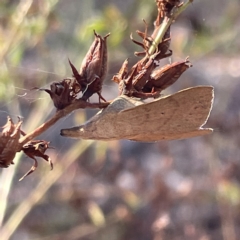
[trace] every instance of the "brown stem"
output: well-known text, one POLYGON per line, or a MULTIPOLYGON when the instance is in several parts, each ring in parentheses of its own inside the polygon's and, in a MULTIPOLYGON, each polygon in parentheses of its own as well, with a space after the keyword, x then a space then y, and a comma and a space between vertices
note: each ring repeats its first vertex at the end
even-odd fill
POLYGON ((40 135, 41 134, 53 125, 60 119, 64 117, 73 111, 77 109, 92 108, 104 108, 108 106, 111 102, 112 101, 100 103, 90 103, 85 101, 81 99, 76 100, 76 101, 65 108, 56 112, 54 116, 47 121, 31 132, 22 137, 19 141, 19 151, 21 150, 22 146, 34 138, 40 135))

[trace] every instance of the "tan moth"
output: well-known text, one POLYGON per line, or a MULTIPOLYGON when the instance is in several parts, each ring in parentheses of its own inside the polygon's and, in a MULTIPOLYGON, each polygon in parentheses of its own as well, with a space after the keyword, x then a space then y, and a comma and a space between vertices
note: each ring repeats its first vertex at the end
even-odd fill
POLYGON ((143 101, 122 95, 117 98, 106 108, 100 111, 92 118, 82 125, 68 129, 61 129, 61 135, 63 136, 76 138, 102 140, 108 141, 113 140, 127 139, 137 141, 144 141, 149 142, 153 141, 166 140, 182 139, 205 135, 210 133, 214 130, 210 128, 202 128, 208 119, 212 106, 214 95, 214 90, 212 86, 198 86, 196 87, 188 88, 171 95, 159 98, 149 103, 144 103, 143 101))

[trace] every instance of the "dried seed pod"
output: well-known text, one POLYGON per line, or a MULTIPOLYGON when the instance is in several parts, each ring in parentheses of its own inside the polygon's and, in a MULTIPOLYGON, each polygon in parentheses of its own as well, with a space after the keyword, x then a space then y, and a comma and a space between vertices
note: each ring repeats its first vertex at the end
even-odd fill
POLYGON ((112 80, 118 83, 119 87, 120 94, 123 94, 130 97, 135 97, 144 98, 153 97, 152 95, 146 94, 141 92, 141 85, 144 86, 144 85, 150 76, 154 66, 153 61, 152 59, 147 56, 144 58, 132 67, 131 71, 128 74, 127 69, 127 63, 129 63, 125 60, 118 74, 114 76, 112 80), (136 84, 136 88, 135 86, 134 84, 136 84))
POLYGON ((105 101, 101 94, 102 84, 107 72, 107 38, 110 34, 105 35, 107 36, 102 37, 94 31, 95 39, 85 57, 82 62, 79 73, 71 62, 69 62, 72 69, 73 75, 81 86, 81 90, 83 94, 82 99, 85 100, 89 99, 96 92, 99 96, 99 98, 105 101))
MULTIPOLYGON (((114 76, 112 80, 118 83, 119 85, 120 94, 123 94, 132 97, 130 96, 141 98, 159 97, 160 92, 159 89, 155 88, 151 82, 154 80, 158 81, 158 78, 152 80, 152 73, 158 64, 158 60, 160 52, 158 52, 150 56, 147 55, 141 60, 136 63, 128 73, 127 65, 129 61, 125 60, 118 74, 114 76), (148 84, 147 89, 144 85, 148 84), (150 89, 149 91, 149 87, 151 87, 150 89)), ((168 82, 168 86, 174 82, 178 79, 176 77, 173 82, 173 76, 168 76, 172 77, 168 82)), ((180 68, 176 66, 176 70, 180 68)), ((162 81, 162 86, 163 85, 164 81, 162 81)), ((159 85, 160 86, 160 83, 156 83, 159 85)), ((176 71, 175 73, 174 77, 176 75, 176 71)), ((167 87, 167 84, 164 85, 167 87)), ((175 65, 172 66, 175 67, 175 65)))
POLYGON ((23 180, 24 178, 33 172, 34 172, 38 165, 37 161, 35 157, 40 157, 49 162, 50 166, 51 166, 51 170, 53 169, 53 165, 51 159, 48 155, 44 154, 45 152, 49 147, 49 142, 42 140, 32 140, 23 146, 22 149, 23 151, 26 155, 34 160, 34 164, 31 168, 19 181, 23 180))
POLYGON ((128 73, 128 60, 125 60, 118 74, 114 75, 112 79, 115 82, 119 84, 119 86, 120 94, 124 94, 128 96, 140 97, 141 93, 140 92, 143 86, 145 85, 149 78, 151 73, 155 66, 154 59, 155 55, 154 55, 150 57, 149 56, 145 56, 142 60, 138 61, 131 69, 128 73))
POLYGON ((129 139, 129 140, 150 142, 155 141, 181 139, 205 135, 210 133, 214 130, 207 128, 201 128, 206 122, 211 111, 213 100, 213 87, 209 86, 199 86, 197 87, 189 88, 176 93, 145 104, 141 101, 122 95, 117 98, 106 108, 97 113, 96 115, 84 124, 80 126, 61 130, 61 135, 68 137, 88 139, 103 140, 107 141, 112 140, 129 139))
POLYGON ((14 164, 13 161, 14 158, 17 151, 18 153, 19 149, 19 141, 21 133, 21 128, 22 122, 19 118, 19 122, 15 125, 12 120, 9 116, 7 122, 2 128, 4 128, 0 134, 0 166, 1 168, 5 168, 9 167, 10 164, 14 164))
POLYGON ((53 82, 50 86, 50 90, 48 89, 39 89, 45 91, 49 94, 53 101, 54 105, 57 109, 62 109, 74 102, 76 98, 78 93, 80 92, 81 88, 76 79, 65 79, 59 82, 53 82))
POLYGON ((168 87, 177 81, 178 79, 182 74, 184 72, 190 67, 192 66, 187 57, 185 61, 177 62, 170 64, 166 65, 162 68, 156 69, 152 72, 148 82, 143 87, 142 91, 146 93, 155 92, 160 92, 168 87))

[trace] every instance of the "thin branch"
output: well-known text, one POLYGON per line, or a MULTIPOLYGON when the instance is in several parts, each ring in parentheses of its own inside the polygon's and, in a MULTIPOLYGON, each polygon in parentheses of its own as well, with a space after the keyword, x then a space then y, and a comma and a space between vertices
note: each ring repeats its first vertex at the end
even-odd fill
POLYGON ((56 123, 57 121, 66 116, 73 111, 78 109, 91 108, 104 108, 108 106, 111 102, 112 101, 100 103, 90 103, 80 99, 77 99, 76 101, 65 108, 61 110, 58 110, 53 117, 28 134, 22 137, 19 141, 19 151, 20 151, 22 146, 34 138, 38 136, 44 132, 56 123))

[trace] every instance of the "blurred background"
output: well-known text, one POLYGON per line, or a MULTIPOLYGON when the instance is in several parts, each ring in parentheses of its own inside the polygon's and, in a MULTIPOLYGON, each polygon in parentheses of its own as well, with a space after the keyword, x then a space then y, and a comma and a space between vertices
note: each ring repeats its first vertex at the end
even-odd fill
MULTIPOLYGON (((215 102, 207 126, 215 129, 212 135, 185 140, 171 141, 164 141, 156 143, 140 143, 129 141, 96 142, 68 139, 59 136, 60 129, 83 123, 97 112, 97 110, 78 110, 61 120, 37 139, 49 140, 55 148, 47 151, 54 164, 54 170, 50 171, 49 165, 43 160, 39 159, 39 165, 36 171, 21 182, 17 181, 32 166, 33 161, 26 156, 17 153, 14 165, 6 169, 0 169, 0 240, 7 240, 79 240, 107 239, 116 240, 197 240, 238 240, 240 235, 240 86, 240 0, 227 1, 221 0, 195 0, 173 25, 171 35, 172 62, 182 60, 189 56, 193 66, 172 86, 163 93, 169 94, 185 88, 200 85, 212 85, 215 89, 215 102)), ((24 122, 22 130, 30 132, 53 115, 55 110, 47 93, 31 89, 35 87, 46 88, 53 82, 71 76, 71 70, 68 64, 69 57, 75 66, 79 66, 93 40, 93 28, 101 35, 111 32, 108 42, 109 56, 109 70, 103 88, 103 95, 108 101, 118 96, 118 86, 110 80, 117 73, 124 60, 129 57, 132 65, 139 59, 132 54, 141 49, 130 41, 129 36, 132 32, 137 40, 135 30, 144 30, 143 18, 148 22, 150 34, 158 11, 154 0, 44 0, 0 0, 0 126, 4 125, 9 115, 17 122, 17 116, 21 116, 24 122)), ((98 97, 92 97, 91 102, 97 101, 98 97)))

